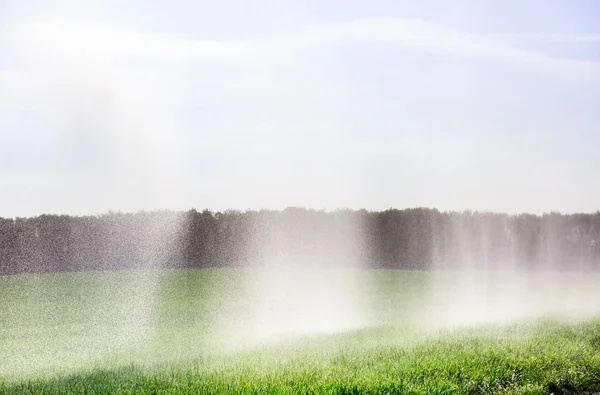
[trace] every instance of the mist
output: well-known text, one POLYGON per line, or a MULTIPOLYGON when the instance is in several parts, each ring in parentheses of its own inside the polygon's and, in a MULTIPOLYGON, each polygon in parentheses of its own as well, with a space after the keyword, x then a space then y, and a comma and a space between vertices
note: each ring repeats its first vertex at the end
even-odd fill
POLYGON ((493 270, 495 271, 473 271, 437 272, 431 291, 430 304, 417 315, 424 325, 433 328, 458 328, 490 324, 503 325, 534 320, 555 319, 571 322, 597 318, 600 314, 600 293, 597 286, 600 276, 598 271, 589 272, 571 271, 542 271, 530 272, 493 270))

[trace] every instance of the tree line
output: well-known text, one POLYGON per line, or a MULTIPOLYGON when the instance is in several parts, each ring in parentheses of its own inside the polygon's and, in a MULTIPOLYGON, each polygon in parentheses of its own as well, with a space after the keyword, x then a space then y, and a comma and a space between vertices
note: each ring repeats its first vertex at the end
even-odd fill
POLYGON ((419 270, 463 268, 545 270, 587 270, 600 269, 600 211, 593 214, 568 214, 550 213, 541 215, 521 214, 517 215, 483 212, 441 212, 435 209, 419 208, 401 210, 393 209, 378 212, 362 210, 341 210, 329 212, 299 208, 279 210, 213 212, 206 210, 140 212, 136 213, 111 213, 93 216, 44 215, 31 218, 0 218, 0 275, 27 273, 144 268, 199 268, 244 266, 253 263, 313 265, 357 265, 362 267, 419 270))

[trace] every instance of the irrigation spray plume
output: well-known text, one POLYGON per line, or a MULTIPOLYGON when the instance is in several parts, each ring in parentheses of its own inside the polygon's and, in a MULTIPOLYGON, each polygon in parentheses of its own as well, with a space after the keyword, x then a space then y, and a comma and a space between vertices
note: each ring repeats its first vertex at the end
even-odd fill
POLYGON ((252 213, 250 243, 253 247, 245 280, 247 302, 234 320, 229 322, 229 331, 225 332, 226 341, 235 345, 251 345, 305 336, 343 332, 366 325, 366 313, 364 301, 361 269, 365 266, 361 256, 362 240, 360 218, 357 212, 347 211, 328 213, 293 208, 289 208, 281 212, 260 211, 252 213), (313 219, 321 227, 311 227, 313 219))
MULTIPOLYGON (((49 35, 60 34, 62 46, 42 45, 39 40, 41 36, 18 30, 20 40, 25 51, 41 65, 38 77, 46 82, 52 99, 34 98, 54 114, 55 124, 49 126, 61 143, 57 164, 69 178, 69 185, 78 185, 74 193, 65 193, 68 209, 88 213, 98 210, 98 206, 89 208, 87 201, 101 200, 104 211, 115 210, 133 211, 173 208, 173 201, 190 201, 181 191, 179 182, 187 176, 180 159, 185 156, 185 146, 180 138, 183 128, 169 105, 169 91, 156 74, 139 72, 118 59, 104 54, 101 48, 112 48, 111 37, 87 37, 88 29, 82 29, 80 34, 66 34, 59 23, 44 27, 49 35), (90 45, 94 41, 102 45, 90 45)), ((105 246, 96 258, 98 267, 106 269, 144 269, 123 276, 131 285, 119 288, 119 292, 104 302, 119 331, 114 337, 115 352, 138 347, 152 340, 157 290, 160 286, 161 270, 179 266, 177 259, 185 225, 185 214, 176 212, 139 212, 135 214, 112 214, 104 217, 105 223, 95 242, 105 246), (111 251, 110 245, 127 245, 125 256, 119 256, 111 251)))
MULTIPOLYGON (((571 319, 582 319, 600 315, 600 276, 592 261, 582 260, 578 263, 560 261, 560 247, 556 241, 560 239, 557 228, 551 226, 552 215, 543 216, 538 222, 542 228, 543 240, 525 252, 517 250, 514 246, 519 242, 514 228, 515 219, 505 215, 489 214, 452 213, 450 223, 455 236, 451 245, 452 252, 448 260, 433 260, 433 278, 430 295, 426 306, 416 315, 420 323, 432 328, 445 327, 459 327, 489 323, 502 324, 528 319, 556 318, 571 319), (493 221, 499 221, 494 228, 493 221)), ((443 241, 437 239, 432 248, 438 251, 443 241)), ((433 232, 440 231, 434 227, 433 232)))

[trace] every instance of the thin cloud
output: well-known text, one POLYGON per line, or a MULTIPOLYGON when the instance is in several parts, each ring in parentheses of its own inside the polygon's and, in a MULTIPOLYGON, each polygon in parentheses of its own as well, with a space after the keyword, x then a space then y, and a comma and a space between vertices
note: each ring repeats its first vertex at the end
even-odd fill
POLYGON ((384 42, 404 47, 418 48, 430 52, 486 59, 517 65, 535 71, 540 71, 560 77, 575 78, 579 80, 599 82, 600 76, 600 64, 595 62, 555 57, 541 52, 516 48, 498 38, 522 38, 572 42, 595 41, 600 39, 598 35, 576 36, 548 35, 513 35, 493 36, 477 35, 446 28, 416 19, 396 18, 366 18, 348 22, 334 23, 309 27, 292 34, 284 34, 235 40, 219 40, 205 41, 178 36, 148 33, 108 26, 95 26, 62 21, 49 21, 26 23, 19 29, 20 36, 45 46, 54 42, 53 50, 72 52, 96 58, 118 58, 145 57, 178 60, 250 62, 246 65, 266 62, 285 63, 292 61, 299 52, 317 50, 329 50, 366 42, 384 42))
POLYGON ((495 35, 490 37, 516 39, 532 40, 553 42, 562 43, 591 43, 600 42, 600 34, 567 35, 559 34, 505 34, 501 35, 495 35))

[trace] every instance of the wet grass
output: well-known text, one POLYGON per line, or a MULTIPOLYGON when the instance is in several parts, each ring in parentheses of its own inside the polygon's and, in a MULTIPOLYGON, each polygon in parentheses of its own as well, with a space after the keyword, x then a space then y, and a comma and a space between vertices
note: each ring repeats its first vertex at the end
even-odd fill
POLYGON ((0 284, 0 393, 20 394, 65 393, 137 393, 141 394, 170 393, 257 394, 261 393, 400 394, 578 394, 600 393, 600 319, 564 320, 553 318, 522 320, 510 323, 456 328, 426 329, 410 318, 430 289, 430 273, 377 271, 365 272, 368 293, 376 325, 343 333, 299 337, 283 342, 232 348, 217 342, 220 329, 217 317, 228 311, 233 314, 243 306, 243 278, 238 270, 207 270, 89 273, 2 277, 0 284))

